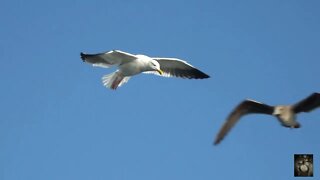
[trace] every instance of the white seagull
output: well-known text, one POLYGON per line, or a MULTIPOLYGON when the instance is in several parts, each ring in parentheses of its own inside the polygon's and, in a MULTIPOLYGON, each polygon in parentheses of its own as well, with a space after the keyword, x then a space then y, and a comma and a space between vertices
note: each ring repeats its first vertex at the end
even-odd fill
POLYGON ((282 105, 272 106, 251 100, 245 100, 238 105, 230 114, 222 127, 219 132, 214 143, 216 145, 221 142, 221 141, 242 116, 254 113, 271 115, 276 116, 279 121, 284 127, 293 128, 299 128, 300 124, 296 120, 296 114, 303 112, 309 112, 320 106, 320 93, 314 93, 297 103, 293 105, 282 105))
POLYGON ((209 76, 189 64, 185 61, 176 58, 172 58, 150 57, 143 55, 135 55, 125 52, 118 50, 113 50, 108 52, 96 54, 86 54, 81 52, 81 59, 85 62, 90 63, 94 66, 98 66, 106 68, 113 66, 118 66, 118 70, 110 74, 108 74, 102 77, 103 85, 114 90, 116 89, 125 83, 133 76, 142 73, 151 73, 168 77, 176 76, 177 77, 192 79, 200 79, 209 78, 209 76))

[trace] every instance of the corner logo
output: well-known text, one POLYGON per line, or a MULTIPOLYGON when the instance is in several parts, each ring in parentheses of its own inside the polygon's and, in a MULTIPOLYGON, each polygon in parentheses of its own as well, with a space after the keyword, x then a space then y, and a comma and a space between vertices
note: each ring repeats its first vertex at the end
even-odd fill
POLYGON ((311 154, 294 154, 294 176, 297 177, 313 177, 313 155, 311 154))

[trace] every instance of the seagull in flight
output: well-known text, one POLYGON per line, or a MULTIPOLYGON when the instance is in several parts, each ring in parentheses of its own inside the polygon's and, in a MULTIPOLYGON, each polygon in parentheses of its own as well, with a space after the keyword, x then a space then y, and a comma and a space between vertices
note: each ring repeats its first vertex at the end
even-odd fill
POLYGON ((104 86, 110 88, 114 90, 116 89, 125 83, 133 76, 142 73, 151 73, 162 76, 167 77, 176 77, 192 79, 202 79, 209 78, 209 75, 206 74, 189 64, 185 61, 175 58, 155 57, 149 57, 145 55, 135 55, 125 52, 118 50, 113 50, 107 52, 95 54, 88 54, 81 52, 80 55, 82 60, 95 66, 103 67, 108 68, 112 66, 117 66, 118 70, 110 74, 108 74, 102 77, 102 81, 104 86))
POLYGON ((315 109, 320 106, 320 93, 316 92, 307 97, 299 102, 293 105, 282 105, 272 106, 252 100, 245 100, 238 105, 230 114, 216 137, 214 144, 216 145, 220 143, 227 134, 238 121, 242 116, 249 114, 262 114, 273 115, 278 119, 282 126, 290 128, 299 128, 300 124, 296 120, 296 114, 303 112, 309 112, 315 109))

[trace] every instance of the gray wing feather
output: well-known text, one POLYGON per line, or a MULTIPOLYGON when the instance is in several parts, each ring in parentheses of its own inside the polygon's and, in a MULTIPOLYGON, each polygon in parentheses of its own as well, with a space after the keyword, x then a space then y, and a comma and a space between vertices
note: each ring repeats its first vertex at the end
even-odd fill
POLYGON ((108 52, 95 54, 86 54, 82 52, 80 53, 81 59, 85 62, 91 63, 91 64, 99 66, 104 66, 108 67, 114 65, 119 65, 136 59, 137 58, 133 55, 122 51, 117 50, 113 50, 108 52))
POLYGON ((160 69, 165 72, 165 76, 172 76, 184 78, 193 79, 200 79, 209 78, 210 76, 197 69, 191 65, 184 61, 174 58, 151 58, 155 60, 160 64, 160 69))
POLYGON ((305 112, 309 112, 313 110, 318 107, 320 107, 320 93, 314 93, 312 94, 306 98, 295 104, 293 108, 295 113, 305 112))
POLYGON ((274 107, 264 104, 254 101, 248 100, 244 100, 246 101, 241 102, 230 114, 222 127, 219 132, 214 143, 216 145, 221 142, 221 141, 227 134, 231 129, 238 121, 241 117, 247 114, 255 113, 266 114, 272 114, 274 109, 274 107))

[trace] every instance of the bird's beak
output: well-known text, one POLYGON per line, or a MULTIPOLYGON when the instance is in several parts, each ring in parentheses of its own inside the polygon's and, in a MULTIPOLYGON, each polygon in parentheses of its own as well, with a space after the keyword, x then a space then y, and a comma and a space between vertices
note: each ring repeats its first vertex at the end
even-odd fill
POLYGON ((300 124, 297 124, 292 127, 294 128, 300 128, 300 124))
POLYGON ((155 70, 161 75, 163 75, 163 71, 160 69, 155 70))

